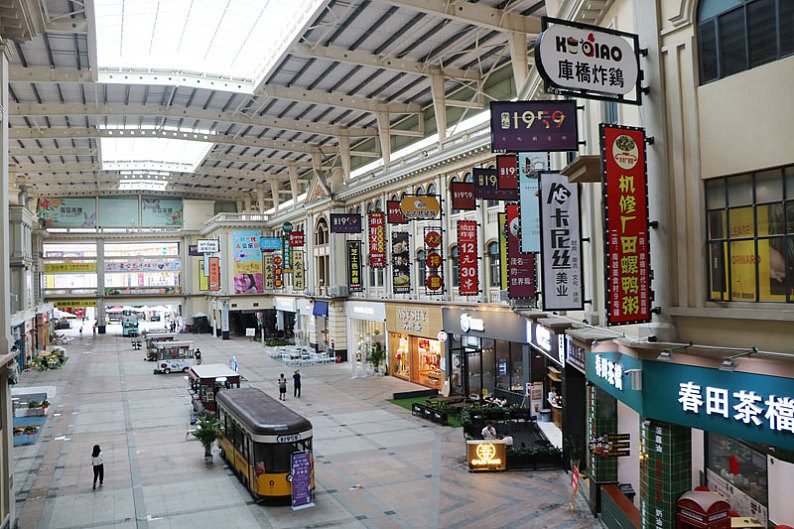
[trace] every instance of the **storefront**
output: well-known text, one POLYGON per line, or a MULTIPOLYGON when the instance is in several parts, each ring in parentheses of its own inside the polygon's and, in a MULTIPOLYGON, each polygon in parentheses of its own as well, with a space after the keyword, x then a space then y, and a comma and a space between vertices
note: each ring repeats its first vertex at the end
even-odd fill
POLYGON ((365 376, 370 372, 379 369, 388 369, 386 358, 386 307, 384 303, 375 303, 355 301, 345 302, 347 349, 353 353, 351 364, 353 376, 365 376))
POLYGON ((388 332, 388 367, 390 375, 429 387, 441 390, 446 379, 446 364, 443 351, 443 345, 439 338, 439 334, 442 330, 442 310, 439 306, 415 304, 407 305, 390 304, 386 306, 386 328, 388 332))
POLYGON ((276 321, 276 329, 286 340, 292 340, 296 332, 296 315, 297 309, 296 298, 286 297, 277 297, 274 298, 274 302, 276 321))
MULTIPOLYGON (((332 345, 329 335, 328 317, 329 305, 327 301, 316 300, 313 302, 312 313, 315 324, 315 334, 317 342, 317 351, 331 350, 331 354, 335 354, 335 344, 332 345)), ((346 358, 342 358, 340 361, 346 360, 346 358)))
POLYGON ((444 328, 449 337, 447 351, 450 362, 450 393, 460 395, 495 396, 512 404, 521 404, 524 400, 529 371, 529 359, 527 341, 527 320, 511 311, 499 310, 473 310, 461 308, 445 308, 443 312, 444 328))
POLYGON ((738 362, 725 360, 725 356, 710 356, 668 351, 659 357, 609 342, 601 342, 587 355, 588 403, 588 438, 590 442, 590 474, 598 484, 621 482, 631 483, 638 494, 635 502, 641 515, 641 527, 674 528, 677 511, 676 501, 682 494, 701 485, 724 495, 733 511, 744 517, 756 518, 761 525, 790 524, 794 521, 794 507, 790 502, 791 477, 794 472, 794 375, 788 365, 765 359, 743 359, 742 365, 767 374, 736 371, 738 362))
POLYGON ((298 298, 296 303, 297 305, 297 321, 295 339, 297 345, 312 345, 316 348, 317 341, 315 335, 315 323, 313 313, 313 300, 305 298, 298 298))

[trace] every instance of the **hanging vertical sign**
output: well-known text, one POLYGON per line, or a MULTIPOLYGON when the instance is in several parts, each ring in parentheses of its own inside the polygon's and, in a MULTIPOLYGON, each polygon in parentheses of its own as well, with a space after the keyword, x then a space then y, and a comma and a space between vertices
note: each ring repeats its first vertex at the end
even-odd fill
POLYGON ((537 195, 538 191, 538 176, 541 171, 547 171, 549 166, 548 152, 532 152, 518 154, 519 180, 521 252, 528 253, 540 252, 540 235, 538 205, 537 195))
POLYGON ((330 233, 361 233, 361 214, 344 214, 330 213, 330 233))
POLYGON ((501 189, 499 186, 499 178, 497 168, 473 168, 474 186, 474 199, 481 199, 499 200, 510 201, 517 201, 519 198, 517 189, 501 189))
POLYGON ((518 188, 518 167, 516 155, 511 154, 509 155, 501 155, 496 157, 498 176, 498 188, 505 190, 514 190, 518 188))
POLYGON ((423 278, 427 294, 432 295, 439 295, 443 293, 444 282, 443 281, 443 269, 441 265, 443 261, 441 244, 442 240, 441 232, 443 228, 439 227, 426 227, 425 230, 424 240, 426 248, 425 267, 425 278, 423 278))
POLYGON ((507 226, 506 232, 508 255, 508 297, 512 299, 525 298, 532 298, 536 297, 535 278, 535 253, 521 253, 519 237, 519 208, 517 204, 508 204, 506 208, 506 218, 507 226))
POLYGON ((648 238, 647 177, 645 151, 645 134, 643 129, 601 124, 602 176, 605 210, 604 219, 606 267, 607 315, 607 325, 614 325, 647 322, 651 320, 650 264, 648 238))
POLYGON ((294 231, 289 233, 289 243, 290 247, 300 247, 304 246, 304 233, 301 231, 294 231))
POLYGON ((351 292, 360 292, 363 290, 363 286, 361 274, 361 241, 352 241, 347 241, 348 282, 349 290, 351 292))
POLYGON ((292 276, 293 282, 292 287, 294 291, 301 291, 305 289, 305 284, 304 253, 303 249, 297 249, 297 246, 293 251, 292 276))
POLYGON ((279 289, 283 287, 283 259, 281 255, 275 254, 272 258, 273 265, 273 269, 274 281, 273 286, 275 289, 279 289))
POLYGON ((269 290, 274 289, 274 283, 275 279, 274 270, 274 265, 273 261, 274 255, 270 254, 266 254, 264 257, 264 289, 269 290))
POLYGON ((476 210, 476 205, 474 195, 474 186, 473 182, 451 182, 452 207, 453 209, 466 210, 476 210))
POLYGON ((216 291, 220 290, 220 257, 211 257, 209 260, 209 291, 216 291))
POLYGON ((477 223, 474 221, 458 221, 457 226, 459 257, 459 294, 463 296, 475 296, 479 294, 478 260, 477 259, 477 223))
POLYGON ((199 271, 198 275, 199 281, 199 291, 209 291, 209 278, 207 274, 205 274, 204 261, 198 261, 199 271))
POLYGON ((391 200, 387 202, 387 206, 388 224, 405 224, 409 222, 404 218, 401 208, 399 200, 391 200))
POLYGON ((508 260, 506 226, 506 213, 498 213, 499 252, 500 256, 500 290, 508 290, 508 260))
POLYGON ((370 266, 374 268, 383 268, 386 266, 385 237, 385 221, 383 212, 371 212, 369 215, 369 252, 370 266))
POLYGON ((288 235, 282 236, 282 247, 283 265, 282 269, 284 274, 292 272, 291 261, 291 252, 292 248, 290 244, 290 240, 288 235))
POLYGON ((410 293, 411 288, 410 269, 410 259, 409 236, 408 232, 392 232, 392 263, 393 285, 393 293, 397 294, 406 293, 410 293))
POLYGON ((583 306, 583 291, 579 201, 579 184, 569 182, 568 178, 557 173, 541 173, 539 181, 539 202, 542 246, 541 263, 542 277, 541 290, 542 294, 543 310, 581 310, 583 306))

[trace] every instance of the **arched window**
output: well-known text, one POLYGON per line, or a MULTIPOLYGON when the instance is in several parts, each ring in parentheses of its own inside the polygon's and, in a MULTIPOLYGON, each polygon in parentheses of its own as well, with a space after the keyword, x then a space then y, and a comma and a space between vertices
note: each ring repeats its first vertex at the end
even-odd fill
MULTIPOLYGON (((453 177, 450 181, 449 188, 449 196, 450 202, 448 203, 452 204, 452 184, 458 182, 458 178, 457 177, 453 177)), ((457 213, 462 210, 452 208, 452 214, 457 213)))
POLYGON ((720 79, 783 57, 794 53, 794 4, 790 1, 760 0, 701 0, 698 9, 698 50, 701 84, 720 79))
POLYGON ((434 184, 432 183, 428 185, 427 190, 427 195, 433 195, 436 193, 436 189, 434 184))
POLYGON ((493 242, 488 245, 487 250, 489 260, 490 282, 490 287, 500 287, 501 284, 500 279, 500 257, 499 246, 497 242, 493 242))
POLYGON ((367 206, 367 212, 370 213, 373 211, 373 204, 371 203, 370 202, 367 206))
POLYGON ((406 198, 407 194, 406 192, 403 192, 400 197, 400 199, 401 201, 406 198))
POLYGON ((452 287, 459 287, 459 250, 457 246, 455 246, 451 249, 450 256, 451 254, 452 272, 452 287))
POLYGON ((415 191, 415 195, 420 196, 424 195, 424 191, 422 187, 418 185, 415 191))
POLYGON ((323 245, 328 243, 329 237, 327 221, 322 217, 317 224, 317 228, 315 238, 315 243, 318 245, 323 245))
POLYGON ((423 285, 426 277, 426 254, 425 250, 420 250, 417 254, 416 258, 418 267, 418 274, 416 283, 417 285, 417 292, 419 291, 418 289, 423 285))
POLYGON ((393 194, 390 199, 391 201, 395 201, 399 200, 399 198, 397 194, 393 194))
POLYGON ((359 205, 357 206, 356 207, 354 213, 360 214, 361 212, 361 206, 359 205))
POLYGON ((375 210, 376 212, 380 212, 382 211, 381 202, 382 201, 378 200, 375 203, 375 210))

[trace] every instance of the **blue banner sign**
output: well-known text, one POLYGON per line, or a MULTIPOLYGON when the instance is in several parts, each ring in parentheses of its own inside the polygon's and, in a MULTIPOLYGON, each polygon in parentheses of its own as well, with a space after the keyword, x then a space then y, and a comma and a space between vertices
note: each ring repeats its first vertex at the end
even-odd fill
POLYGON ((282 241, 281 237, 261 237, 260 240, 260 251, 273 251, 281 249, 282 241))

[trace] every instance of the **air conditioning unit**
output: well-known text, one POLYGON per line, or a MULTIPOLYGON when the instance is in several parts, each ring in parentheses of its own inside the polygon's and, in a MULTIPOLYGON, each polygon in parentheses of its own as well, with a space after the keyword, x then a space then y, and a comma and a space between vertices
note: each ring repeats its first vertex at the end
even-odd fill
POLYGON ((337 285, 335 286, 331 286, 328 291, 330 297, 349 297, 349 290, 348 286, 342 285, 337 285))

